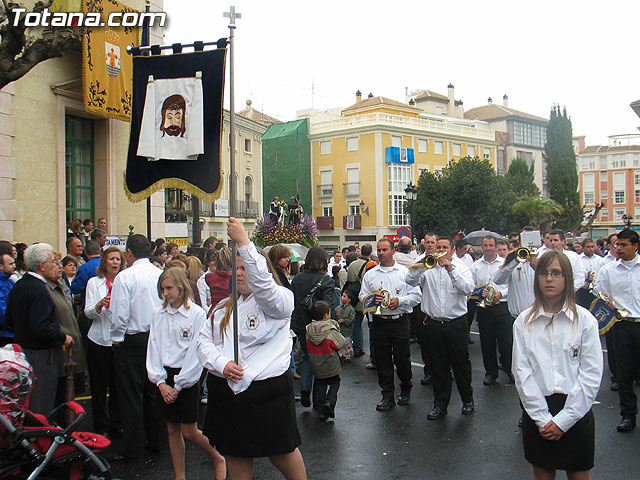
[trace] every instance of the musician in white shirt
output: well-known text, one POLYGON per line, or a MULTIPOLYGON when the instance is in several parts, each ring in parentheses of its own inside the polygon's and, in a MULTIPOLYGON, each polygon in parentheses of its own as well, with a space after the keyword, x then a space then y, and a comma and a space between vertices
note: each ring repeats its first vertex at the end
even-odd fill
POLYGON ((110 305, 111 313, 111 340, 113 344, 113 357, 120 412, 124 429, 123 459, 133 461, 139 460, 144 446, 144 435, 152 449, 160 450, 162 423, 156 418, 158 413, 155 403, 155 387, 148 379, 145 365, 150 324, 153 313, 162 303, 157 293, 157 281, 163 271, 151 264, 148 258, 151 254, 151 246, 149 240, 142 235, 137 234, 129 237, 126 244, 127 262, 130 266, 117 275, 113 284, 110 305))
POLYGON ((492 385, 498 377, 498 360, 496 352, 496 345, 500 355, 503 367, 511 379, 512 319, 507 306, 507 294, 508 288, 506 283, 496 285, 493 281, 494 274, 504 262, 496 253, 496 238, 487 235, 482 241, 482 250, 485 255, 472 265, 471 270, 475 285, 489 285, 495 289, 495 293, 491 303, 487 303, 487 298, 489 291, 486 287, 483 292, 485 307, 476 308, 477 320, 480 336, 482 354, 485 371, 484 385, 492 385))
MULTIPOLYGON (((387 290, 390 295, 388 308, 381 307, 379 315, 371 313, 374 333, 372 344, 375 363, 377 367, 378 379, 382 392, 382 399, 376 406, 377 411, 385 411, 395 406, 394 364, 400 383, 400 393, 397 404, 404 405, 409 404, 412 385, 412 378, 410 354, 410 336, 409 315, 420 301, 420 289, 406 284, 407 268, 394 260, 395 248, 393 242, 387 238, 382 238, 377 243, 377 253, 380 264, 367 271, 363 278, 359 297, 361 301, 376 291, 387 290)), ((376 305, 383 301, 382 294, 376 294, 376 305)))
POLYGON ((534 304, 519 315, 514 324, 513 369, 517 389, 523 408, 522 428, 525 457, 533 465, 534 479, 554 479, 556 469, 566 470, 569 479, 588 479, 594 462, 595 430, 592 407, 599 389, 603 366, 603 360, 596 319, 585 309, 575 304, 571 264, 567 257, 555 251, 544 255, 537 263, 534 304))
MULTIPOLYGON (((586 274, 584 266, 579 257, 575 252, 566 249, 565 237, 563 231, 559 229, 554 229, 549 232, 549 245, 551 250, 562 252, 567 256, 570 261, 573 271, 574 289, 577 290, 584 285, 586 274)), ((542 258, 542 255, 538 253, 538 258, 542 258)))
MULTIPOLYGON (((640 285, 640 263, 638 254, 639 238, 637 233, 629 229, 625 229, 619 233, 614 247, 619 260, 602 267, 597 274, 594 289, 609 296, 617 308, 625 308, 629 314, 622 320, 616 323, 608 333, 613 332, 612 339, 615 346, 616 364, 615 375, 619 385, 620 407, 622 420, 617 427, 618 431, 626 432, 634 429, 636 424, 637 406, 637 399, 633 385, 637 370, 640 366, 638 359, 640 348, 640 285)), ((607 347, 611 337, 607 336, 607 347)))
POLYGON ((603 260, 603 258, 595 254, 595 243, 591 238, 586 238, 582 243, 583 252, 579 256, 582 262, 584 267, 587 272, 597 272, 603 260))
MULTIPOLYGON (((473 393, 471 385, 471 365, 468 352, 467 297, 473 290, 473 277, 468 267, 458 260, 451 260, 455 257, 453 243, 450 238, 440 237, 436 244, 436 251, 443 254, 434 268, 430 269, 411 267, 407 275, 407 284, 422 287, 422 312, 426 314, 425 322, 428 329, 428 353, 432 371, 432 382, 434 393, 434 407, 426 417, 432 421, 446 416, 451 393, 452 381, 450 372, 452 368, 456 380, 456 384, 463 403, 462 415, 470 415, 474 412, 473 393)), ((424 261, 424 254, 416 261, 416 266, 424 261)))

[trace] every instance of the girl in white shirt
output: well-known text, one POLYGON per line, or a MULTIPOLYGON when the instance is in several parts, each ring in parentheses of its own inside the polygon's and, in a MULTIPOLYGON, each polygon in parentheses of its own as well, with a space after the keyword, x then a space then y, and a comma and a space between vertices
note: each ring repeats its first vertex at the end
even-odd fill
POLYGON ((165 300, 161 307, 155 312, 151 323, 146 363, 149 380, 158 387, 164 414, 167 424, 169 443, 176 480, 185 480, 185 450, 184 439, 190 440, 205 452, 213 461, 218 480, 226 478, 225 460, 209 443, 207 439, 197 428, 197 411, 199 403, 199 380, 203 370, 196 353, 196 342, 199 332, 206 320, 206 311, 189 300, 193 295, 184 270, 179 267, 171 267, 164 271, 158 281, 158 295, 165 300))
POLYGON ((198 340, 198 355, 204 367, 211 373, 208 377, 209 399, 204 431, 208 438, 225 457, 230 478, 251 480, 253 471, 253 458, 267 456, 288 480, 302 480, 307 478, 304 463, 298 445, 302 442, 297 428, 292 374, 289 368, 292 339, 290 333, 290 319, 294 304, 293 292, 278 283, 276 274, 267 258, 251 243, 242 225, 231 216, 228 222, 228 235, 238 246, 237 277, 238 364, 234 360, 234 344, 231 299, 221 301, 214 310, 212 321, 206 322, 198 340))
POLYGON ((532 306, 522 312, 514 322, 513 369, 518 393, 524 410, 522 425, 525 457, 533 465, 534 479, 554 479, 558 469, 566 471, 569 480, 589 480, 594 461, 595 429, 591 408, 599 389, 603 367, 603 359, 596 319, 584 308, 575 304, 572 269, 569 259, 561 252, 549 251, 538 260, 534 285, 535 300, 532 306))

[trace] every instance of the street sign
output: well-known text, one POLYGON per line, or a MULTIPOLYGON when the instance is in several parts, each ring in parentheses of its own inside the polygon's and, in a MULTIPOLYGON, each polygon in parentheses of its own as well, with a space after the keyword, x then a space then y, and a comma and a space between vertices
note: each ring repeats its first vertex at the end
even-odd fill
POLYGON ((399 227, 397 231, 397 236, 400 237, 404 237, 402 236, 409 237, 410 237, 410 231, 409 227, 403 226, 404 227, 399 227))

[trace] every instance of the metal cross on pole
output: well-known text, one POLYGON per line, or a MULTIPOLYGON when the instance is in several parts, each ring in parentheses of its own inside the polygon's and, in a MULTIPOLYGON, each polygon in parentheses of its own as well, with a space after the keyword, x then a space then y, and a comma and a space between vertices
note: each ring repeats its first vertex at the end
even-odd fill
MULTIPOLYGON (((235 169, 235 143, 236 139, 235 132, 234 67, 234 32, 236 28, 235 22, 236 18, 241 18, 241 14, 235 11, 235 6, 230 6, 230 11, 222 13, 224 17, 229 19, 229 27, 230 32, 229 41, 229 53, 230 105, 230 180, 229 217, 235 217, 236 213, 236 192, 235 169)), ((235 242, 231 240, 232 258, 232 295, 234 347, 234 362, 239 365, 239 343, 238 324, 237 301, 237 279, 236 264, 237 248, 235 242)))

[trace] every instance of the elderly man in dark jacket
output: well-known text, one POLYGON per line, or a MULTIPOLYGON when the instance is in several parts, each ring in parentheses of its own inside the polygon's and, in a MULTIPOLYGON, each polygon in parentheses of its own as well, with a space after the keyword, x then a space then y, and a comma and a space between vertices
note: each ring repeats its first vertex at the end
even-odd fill
POLYGON ((52 277, 57 267, 52 245, 42 243, 33 245, 25 250, 24 259, 29 272, 17 281, 10 293, 5 316, 8 326, 13 329, 15 342, 22 348, 32 366, 37 380, 30 398, 30 410, 36 413, 48 415, 53 408, 58 374, 60 345, 70 346, 73 342, 72 338, 62 332, 53 301, 46 287, 46 279, 52 277))

